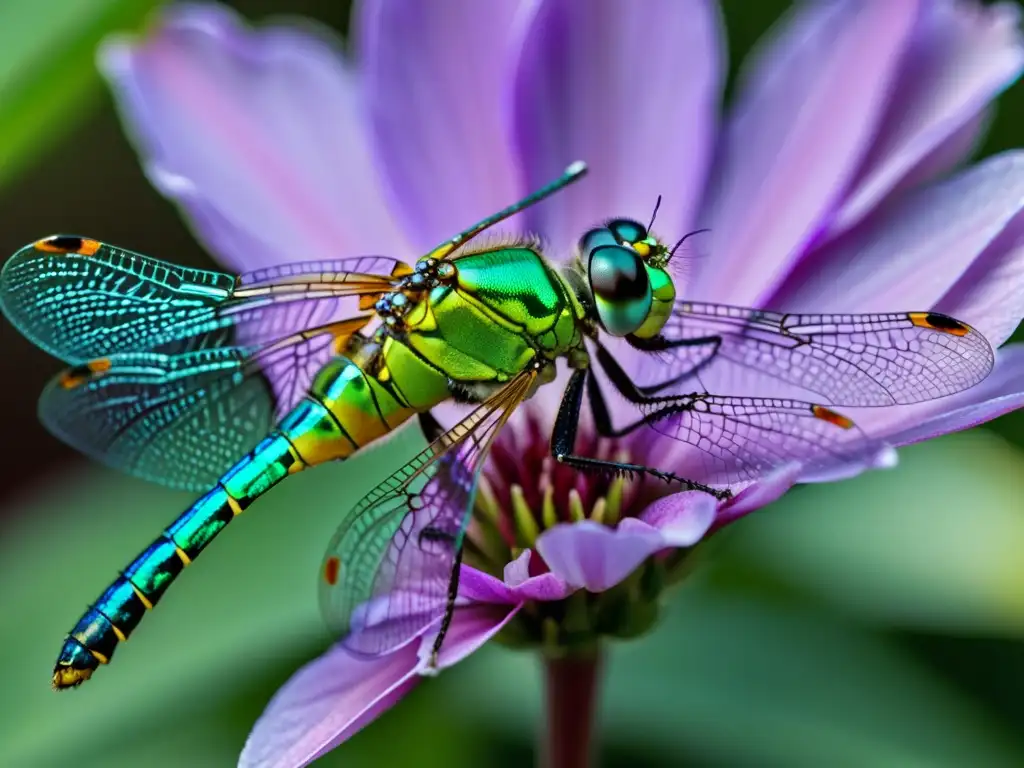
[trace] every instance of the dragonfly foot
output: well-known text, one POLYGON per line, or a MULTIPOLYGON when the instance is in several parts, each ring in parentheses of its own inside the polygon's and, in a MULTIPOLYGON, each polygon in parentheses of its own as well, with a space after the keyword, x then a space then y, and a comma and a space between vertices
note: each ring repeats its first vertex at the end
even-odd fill
POLYGON ((431 653, 429 663, 420 671, 420 675, 424 677, 437 677, 441 671, 438 665, 438 654, 436 650, 431 653))

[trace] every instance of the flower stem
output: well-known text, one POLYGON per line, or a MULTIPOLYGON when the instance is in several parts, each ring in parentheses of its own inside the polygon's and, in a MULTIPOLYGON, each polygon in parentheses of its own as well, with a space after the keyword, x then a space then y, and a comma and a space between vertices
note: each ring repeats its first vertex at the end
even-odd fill
POLYGON ((547 718, 541 753, 541 767, 546 768, 590 768, 594 718, 596 714, 600 673, 603 667, 601 653, 595 650, 587 655, 544 658, 546 691, 547 718))

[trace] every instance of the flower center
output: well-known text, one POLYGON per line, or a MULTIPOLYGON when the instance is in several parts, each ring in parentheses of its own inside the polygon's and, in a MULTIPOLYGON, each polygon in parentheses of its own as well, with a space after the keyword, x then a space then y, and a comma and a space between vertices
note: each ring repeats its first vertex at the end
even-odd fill
MULTIPOLYGON (((663 484, 633 477, 582 473, 557 462, 550 454, 548 430, 536 413, 527 411, 525 416, 506 426, 493 445, 478 488, 473 521, 467 533, 464 562, 501 579, 506 565, 531 548, 530 576, 545 574, 547 566, 533 546, 542 532, 558 524, 588 520, 614 528, 623 518, 638 516, 650 502, 672 490, 663 484)), ((659 596, 679 568, 680 553, 651 557, 621 583, 599 595, 580 589, 562 601, 528 602, 497 639, 512 646, 543 646, 547 652, 562 653, 591 649, 600 636, 633 637, 646 631, 657 617, 659 596)), ((582 455, 624 463, 644 461, 646 450, 635 442, 605 440, 581 424, 576 449, 582 455)))
MULTIPOLYGON (((569 523, 587 519, 613 527, 621 518, 639 515, 649 502, 666 491, 645 481, 602 473, 588 474, 558 463, 550 454, 548 431, 534 412, 527 411, 525 418, 506 426, 492 447, 480 484, 475 507, 475 520, 478 527, 492 527, 506 550, 502 555, 515 557, 523 548, 532 547, 541 532, 559 523, 569 523)), ((629 464, 634 458, 629 443, 598 438, 591 429, 581 427, 576 448, 582 455, 629 464)))

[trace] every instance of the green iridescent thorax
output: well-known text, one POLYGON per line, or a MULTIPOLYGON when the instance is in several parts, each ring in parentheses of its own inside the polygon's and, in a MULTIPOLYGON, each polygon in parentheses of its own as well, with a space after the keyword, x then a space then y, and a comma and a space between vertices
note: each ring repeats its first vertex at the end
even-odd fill
MULTIPOLYGON (((561 278, 539 253, 527 246, 511 246, 464 255, 452 261, 456 272, 455 277, 433 288, 405 315, 406 344, 426 362, 454 380, 462 382, 505 382, 520 372, 539 355, 552 359, 565 354, 582 343, 578 323, 583 316, 583 309, 561 278)), ((398 381, 399 371, 392 371, 398 381)))

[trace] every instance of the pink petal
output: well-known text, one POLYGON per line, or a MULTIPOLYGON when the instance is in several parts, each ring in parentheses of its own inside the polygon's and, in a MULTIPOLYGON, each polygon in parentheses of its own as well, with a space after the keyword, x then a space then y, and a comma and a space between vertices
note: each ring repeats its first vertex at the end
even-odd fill
POLYGON ((514 202, 520 195, 519 178, 506 132, 503 85, 512 70, 510 31, 519 0, 442 0, 428 4, 418 0, 366 0, 356 18, 357 45, 378 155, 417 250, 424 252, 486 216, 514 202))
POLYGON ((710 495, 695 491, 688 491, 673 494, 659 499, 648 506, 639 518, 643 522, 655 528, 659 531, 666 546, 687 547, 694 545, 706 534, 715 519, 718 502, 710 495))
POLYGON ((639 519, 624 519, 615 530, 586 519, 570 524, 559 524, 543 532, 537 540, 536 548, 551 570, 570 585, 584 588, 592 592, 600 592, 609 589, 623 580, 649 556, 671 545, 657 528, 639 519))
POLYGON ((550 572, 535 576, 528 576, 529 563, 532 554, 530 550, 526 550, 514 561, 506 566, 504 582, 490 575, 464 565, 460 574, 459 597, 469 602, 516 604, 529 600, 546 601, 560 601, 574 590, 556 575, 550 572))
POLYGON ((415 643, 383 657, 370 659, 355 657, 339 646, 334 647, 299 671, 276 693, 250 733, 238 763, 244 768, 297 768, 309 763, 351 736, 401 699, 418 681, 417 671, 421 664, 415 643))
MULTIPOLYGON (((475 651, 496 634, 514 617, 521 607, 521 603, 512 606, 502 605, 474 605, 456 610, 438 656, 438 669, 444 669, 454 665, 475 651)), ((419 652, 422 673, 426 673, 425 666, 429 661, 436 636, 435 632, 424 636, 419 652)))
POLYGON ((460 570, 459 599, 467 604, 475 603, 512 604, 516 602, 508 586, 502 581, 486 573, 466 565, 462 565, 460 570))
MULTIPOLYGON (((307 764, 345 741, 408 693, 426 670, 436 632, 425 634, 420 642, 407 645, 390 654, 375 658, 355 656, 340 646, 335 646, 295 674, 275 695, 250 734, 239 761, 241 768, 296 768, 307 764)), ((515 615, 520 606, 475 605, 456 609, 438 658, 438 669, 450 667, 474 651, 503 628, 515 615)))
POLYGON ((554 253, 567 253, 585 230, 613 217, 627 216, 647 223, 659 194, 665 195, 655 228, 677 238, 691 224, 711 155, 723 72, 723 38, 716 6, 708 0, 593 0, 540 0, 524 33, 514 91, 514 133, 529 190, 555 179, 570 162, 584 160, 591 170, 585 179, 533 210, 527 220, 552 242, 554 253))
POLYGON ((1006 3, 985 7, 979 4, 938 0, 925 3, 878 133, 846 201, 833 221, 833 229, 847 228, 874 206, 906 174, 936 147, 979 114, 988 102, 1017 79, 1024 64, 1024 52, 1018 27, 1020 11, 1016 4, 1006 3))
POLYGON ((756 306, 781 279, 820 226, 821 220, 839 201, 858 166, 880 120, 918 11, 915 0, 872 2, 845 0, 831 3, 807 3, 800 6, 745 69, 746 78, 724 136, 719 166, 720 172, 699 223, 710 230, 709 254, 690 294, 705 299, 756 306))
MULTIPOLYGON (((809 258, 794 271, 771 304, 792 311, 871 312, 930 310, 1007 226, 1024 205, 1024 153, 1014 152, 995 156, 945 182, 907 194, 809 258)), ((961 319, 984 326, 985 311, 961 319)), ((975 274, 971 282, 976 285, 988 277, 975 274)))
POLYGON ((888 423, 877 426, 878 433, 894 445, 905 445, 973 427, 1020 408, 1024 407, 1024 344, 1011 344, 998 351, 994 370, 985 380, 971 389, 953 396, 915 406, 888 409, 888 423))
POLYGON ((799 479, 802 469, 799 464, 792 463, 783 466, 756 482, 744 488, 732 499, 724 503, 719 509, 713 528, 715 531, 737 519, 772 503, 782 497, 799 479))
POLYGON ((283 27, 249 28, 231 11, 221 6, 177 4, 166 7, 156 28, 139 41, 111 41, 101 50, 100 63, 113 88, 128 132, 133 135, 149 177, 161 192, 181 204, 200 238, 226 263, 241 270, 281 263, 369 253, 405 254, 409 253, 384 204, 367 145, 353 83, 336 47, 326 37, 283 27))

